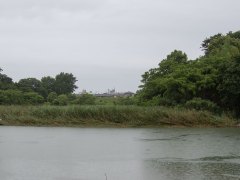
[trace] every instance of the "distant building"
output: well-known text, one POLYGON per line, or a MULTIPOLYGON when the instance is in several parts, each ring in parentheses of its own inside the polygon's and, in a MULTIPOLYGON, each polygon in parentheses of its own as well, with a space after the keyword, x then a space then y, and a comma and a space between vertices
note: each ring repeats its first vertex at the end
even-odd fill
POLYGON ((115 89, 110 90, 109 88, 107 93, 101 93, 93 94, 94 96, 99 97, 129 97, 134 96, 135 93, 128 91, 129 92, 124 92, 120 93, 115 91, 115 89))
POLYGON ((87 90, 85 89, 83 89, 81 93, 80 91, 80 94, 87 94, 87 90))

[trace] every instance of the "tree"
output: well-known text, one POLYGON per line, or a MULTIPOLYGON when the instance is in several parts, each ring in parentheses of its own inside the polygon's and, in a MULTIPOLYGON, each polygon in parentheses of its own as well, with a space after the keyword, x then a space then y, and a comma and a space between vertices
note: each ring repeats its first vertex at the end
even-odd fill
POLYGON ((74 92, 74 90, 78 87, 75 84, 77 80, 76 81, 76 77, 72 76, 74 75, 70 73, 65 73, 61 72, 60 74, 56 75, 55 79, 54 90, 58 95, 63 94, 69 94, 74 92))
POLYGON ((203 49, 205 53, 205 57, 213 56, 229 58, 236 56, 240 51, 239 31, 235 33, 230 32, 228 35, 226 35, 218 34, 204 40, 202 44, 202 49, 203 49))
MULTIPOLYGON (((183 52, 178 50, 175 50, 169 54, 166 59, 164 59, 159 63, 159 67, 157 68, 153 68, 146 72, 142 75, 142 79, 141 82, 143 83, 147 83, 147 82, 159 77, 162 77, 172 73, 177 67, 183 65, 187 63, 188 58, 186 54, 186 53, 183 52)), ((140 87, 142 87, 141 85, 140 87)))
POLYGON ((18 89, 24 92, 36 92, 43 96, 45 99, 47 96, 47 91, 42 85, 41 81, 37 80, 39 79, 33 78, 27 78, 25 79, 21 79, 17 84, 18 89))
POLYGON ((201 47, 203 50, 205 54, 206 55, 207 55, 211 52, 212 48, 215 48, 219 45, 216 43, 214 43, 223 37, 224 36, 220 33, 219 33, 215 35, 208 38, 207 38, 202 42, 201 47))
POLYGON ((49 76, 45 76, 47 77, 44 77, 41 79, 42 87, 46 89, 48 94, 52 92, 54 92, 55 80, 56 79, 49 76))
POLYGON ((162 60, 157 68, 152 68, 142 76, 142 82, 141 89, 137 92, 138 104, 149 105, 179 105, 183 106, 187 102, 187 106, 205 106, 205 108, 213 109, 213 104, 222 109, 233 111, 240 116, 240 47, 240 31, 233 33, 231 32, 226 35, 220 34, 215 35, 203 41, 202 46, 205 54, 195 60, 188 60, 186 54, 180 51, 174 51, 167 56, 167 58, 162 60))
POLYGON ((12 80, 12 78, 11 78, 6 75, 1 73, 2 71, 1 67, 0 70, 0 90, 14 89, 14 84, 12 80))
POLYGON ((237 57, 236 57, 230 62, 229 62, 224 70, 223 74, 221 76, 222 82, 219 84, 218 89, 220 93, 222 102, 222 104, 231 110, 234 110, 237 115, 240 116, 240 56, 237 57))
POLYGON ((151 70, 147 72, 141 77, 143 78, 142 83, 145 83, 139 87, 143 88, 137 93, 140 94, 138 97, 144 101, 147 100, 147 101, 153 99, 156 95, 158 98, 162 98, 169 97, 174 102, 174 101, 178 102, 185 97, 185 91, 183 92, 182 93, 183 89, 186 89, 186 82, 183 81, 185 80, 174 80, 179 76, 172 78, 171 77, 177 72, 181 70, 185 67, 188 62, 187 59, 188 61, 187 55, 181 51, 175 50, 169 54, 166 59, 164 59, 159 63, 159 67, 158 68, 150 69, 151 70), (180 98, 179 96, 181 93, 184 97, 180 98))

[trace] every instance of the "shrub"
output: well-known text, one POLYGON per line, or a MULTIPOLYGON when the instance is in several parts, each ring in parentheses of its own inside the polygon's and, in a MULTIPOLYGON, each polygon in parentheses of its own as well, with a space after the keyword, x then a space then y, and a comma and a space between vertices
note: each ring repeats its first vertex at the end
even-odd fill
POLYGON ((120 97, 119 100, 119 105, 135 105, 136 103, 136 99, 135 101, 134 97, 120 97))
POLYGON ((42 96, 35 92, 27 92, 29 93, 24 93, 23 95, 25 104, 30 104, 34 105, 43 103, 44 102, 44 98, 42 96))
POLYGON ((58 98, 56 97, 58 97, 56 92, 53 92, 49 93, 49 94, 47 98, 47 100, 49 103, 53 103, 54 100, 58 98))
POLYGON ((193 99, 188 101, 185 103, 185 107, 189 109, 201 110, 205 110, 218 113, 219 111, 220 113, 220 108, 214 103, 211 101, 205 99, 197 98, 193 98, 193 99))
POLYGON ((95 103, 96 97, 90 94, 83 94, 77 98, 74 102, 74 104, 83 105, 94 105, 95 103))
POLYGON ((150 106, 174 106, 175 104, 173 101, 167 98, 158 96, 153 97, 151 100, 145 102, 145 103, 139 105, 150 106))
POLYGON ((63 106, 68 104, 68 97, 66 95, 62 94, 63 95, 59 95, 53 102, 54 105, 58 105, 63 106))
POLYGON ((0 90, 0 104, 4 104, 2 105, 6 104, 11 105, 18 104, 22 104, 24 101, 23 95, 21 91, 15 90, 0 90))
POLYGON ((71 103, 77 99, 77 95, 75 94, 68 94, 67 96, 70 103, 71 101, 71 103))

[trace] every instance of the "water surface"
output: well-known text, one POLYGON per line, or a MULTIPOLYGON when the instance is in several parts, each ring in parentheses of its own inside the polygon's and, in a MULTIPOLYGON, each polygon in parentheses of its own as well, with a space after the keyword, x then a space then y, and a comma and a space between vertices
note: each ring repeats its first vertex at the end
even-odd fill
POLYGON ((240 129, 235 128, 221 129, 203 129, 181 128, 149 129, 114 129, 74 128, 59 128, 15 127, 0 127, 0 179, 5 180, 96 180, 182 180, 198 180, 202 179, 223 180, 240 179, 240 129))

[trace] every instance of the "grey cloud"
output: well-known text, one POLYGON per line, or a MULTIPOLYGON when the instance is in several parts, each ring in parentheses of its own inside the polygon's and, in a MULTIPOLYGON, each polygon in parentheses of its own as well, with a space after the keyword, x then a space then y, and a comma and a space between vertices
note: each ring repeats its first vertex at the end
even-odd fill
POLYGON ((0 2, 0 6, 1 14, 16 16, 27 14, 35 14, 39 13, 40 14, 44 14, 44 12, 51 10, 55 11, 53 10, 71 11, 69 12, 85 10, 86 11, 95 9, 104 4, 104 1, 92 0, 91 1, 87 0, 40 0, 42 1, 34 0, 18 0, 20 1, 12 0, 1 0, 0 2))
POLYGON ((117 87, 120 90, 136 90, 140 82, 140 75, 148 69, 157 65, 161 59, 174 49, 179 49, 184 51, 188 54, 190 58, 196 58, 202 53, 199 47, 202 40, 208 36, 221 32, 235 31, 239 29, 239 24, 236 20, 240 15, 239 7, 240 1, 236 0, 204 0, 200 1, 192 0, 82 0, 0 0, 0 66, 11 76, 16 80, 28 76, 39 77, 46 75, 54 75, 60 71, 71 72, 75 74, 79 80, 78 85, 79 87, 91 90, 101 90, 113 87, 117 87))

